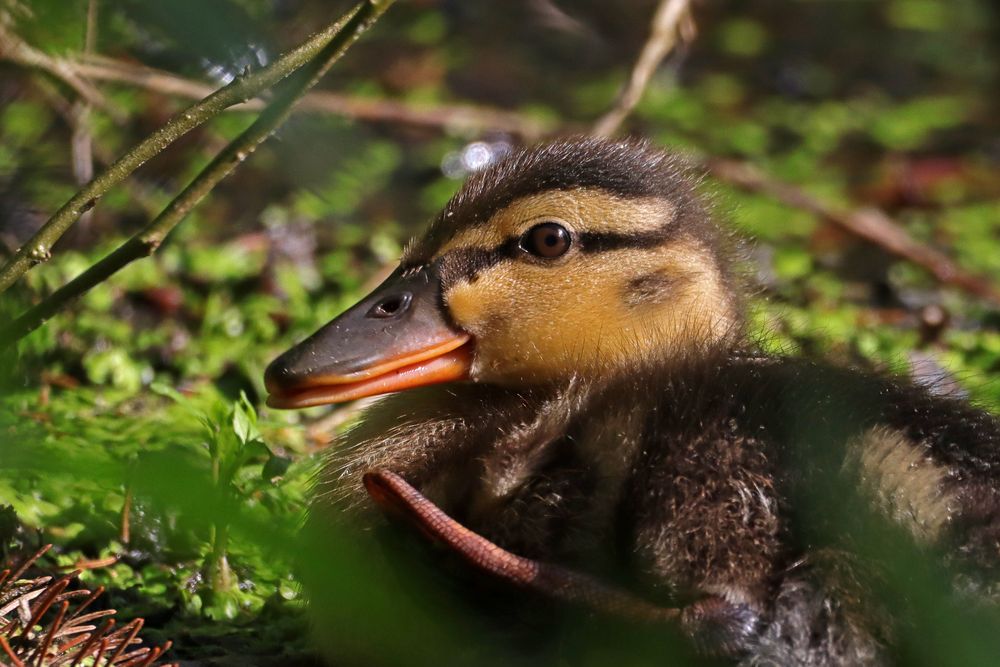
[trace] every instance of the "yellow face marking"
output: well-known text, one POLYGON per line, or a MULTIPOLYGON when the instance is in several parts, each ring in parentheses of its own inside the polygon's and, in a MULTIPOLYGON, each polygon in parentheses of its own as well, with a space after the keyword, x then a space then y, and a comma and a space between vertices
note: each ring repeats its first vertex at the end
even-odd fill
POLYGON ((727 294, 711 254, 692 239, 682 236, 656 248, 631 248, 595 253, 570 253, 552 263, 513 260, 502 262, 481 272, 475 282, 459 281, 444 296, 453 321, 475 337, 476 349, 472 377, 493 382, 528 383, 563 379, 578 373, 593 375, 628 367, 632 360, 663 357, 702 342, 717 340, 730 332, 736 321, 735 308, 727 294), (666 277, 670 294, 652 303, 637 304, 626 299, 629 284, 635 277, 660 272, 666 277))
POLYGON ((534 225, 546 221, 558 221, 573 232, 595 232, 637 234, 654 231, 670 224, 675 212, 670 203, 658 198, 623 199, 602 190, 579 188, 565 191, 549 191, 520 199, 494 214, 487 223, 462 230, 438 249, 435 258, 457 248, 492 248, 512 237, 518 237, 534 225))

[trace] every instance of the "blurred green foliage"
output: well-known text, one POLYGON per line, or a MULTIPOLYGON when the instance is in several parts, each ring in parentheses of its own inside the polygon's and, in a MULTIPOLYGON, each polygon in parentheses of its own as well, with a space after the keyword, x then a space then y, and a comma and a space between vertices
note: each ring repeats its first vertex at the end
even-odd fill
MULTIPOLYGON (((11 504, 34 542, 56 541, 57 566, 118 555, 115 565, 85 572, 85 582, 106 584, 120 615, 145 614, 157 633, 176 640, 178 656, 238 664, 308 661, 297 560, 310 553, 332 580, 329 626, 378 635, 379 623, 397 634, 371 652, 389 662, 432 663, 472 630, 442 606, 436 612, 460 629, 450 635, 427 609, 427 588, 401 601, 374 545, 355 544, 337 527, 301 542, 311 479, 320 467, 324 445, 351 416, 324 408, 288 414, 262 408, 262 372, 269 360, 354 302, 460 184, 442 174, 442 163, 473 140, 514 141, 500 133, 473 134, 304 113, 295 117, 182 225, 155 257, 133 264, 27 338, 2 362, 0 504, 11 504), (406 652, 421 635, 437 642, 424 656, 406 652)), ((742 158, 828 202, 884 208, 915 237, 954 256, 964 266, 997 280, 1000 266, 1000 16, 988 0, 766 3, 718 0, 695 7, 699 36, 658 72, 628 129, 674 148, 742 158)), ((994 307, 937 285, 920 271, 798 210, 706 181, 719 218, 748 239, 746 269, 756 293, 752 315, 763 345, 770 350, 824 355, 845 363, 909 372, 918 353, 986 406, 1000 410, 1000 315, 994 307), (948 325, 934 329, 922 314, 931 305, 948 311, 948 325)), ((328 77, 328 88, 368 99, 393 98, 429 105, 466 101, 505 107, 548 122, 587 124, 608 107, 643 40, 653 4, 582 2, 545 14, 551 2, 465 3, 423 0, 397 5, 328 77)), ((100 3, 96 51, 107 57, 139 62, 215 83, 268 61, 344 8, 316 0, 100 3)), ((36 72, 0 63, 0 243, 8 253, 74 192, 72 92, 36 72)), ((0 301, 0 317, 11 317, 76 275, 147 220, 251 119, 234 112, 202 127, 141 169, 128 187, 114 191, 61 242, 52 261, 38 267, 0 301)), ((116 156, 185 105, 185 101, 122 84, 100 85, 125 122, 92 111, 89 133, 97 155, 116 156)), ((80 53, 83 45, 86 2, 0 0, 0 10, 24 39, 52 56, 80 53)), ((598 665, 610 645, 584 633, 575 657, 598 665)), ((938 655, 913 650, 912 661, 933 664, 938 655)), ((500 648, 477 661, 505 662, 500 648)))

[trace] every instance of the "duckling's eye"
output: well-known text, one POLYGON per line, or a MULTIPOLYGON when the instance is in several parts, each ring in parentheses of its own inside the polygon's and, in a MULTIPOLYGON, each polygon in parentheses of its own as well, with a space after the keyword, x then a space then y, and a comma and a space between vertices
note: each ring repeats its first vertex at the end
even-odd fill
POLYGON ((553 222, 546 222, 534 226, 524 233, 519 242, 520 248, 529 253, 538 257, 549 259, 558 257, 566 253, 571 245, 571 235, 565 227, 553 222))

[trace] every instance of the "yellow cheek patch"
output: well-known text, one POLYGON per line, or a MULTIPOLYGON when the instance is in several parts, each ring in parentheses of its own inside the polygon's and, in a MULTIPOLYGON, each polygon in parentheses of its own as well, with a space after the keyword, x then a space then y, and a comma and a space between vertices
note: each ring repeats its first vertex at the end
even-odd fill
POLYGON ((584 370, 625 365, 629 359, 668 353, 686 345, 693 335, 697 341, 715 339, 730 329, 735 321, 735 309, 707 252, 691 241, 679 240, 667 246, 648 249, 625 249, 592 254, 580 254, 559 265, 541 265, 533 262, 505 261, 482 272, 477 281, 457 283, 446 295, 446 303, 455 322, 475 337, 477 362, 473 374, 481 379, 518 381, 553 379, 584 370), (633 277, 662 273, 667 291, 652 302, 636 304, 625 298, 633 277))
POLYGON ((578 188, 564 191, 549 191, 520 199, 494 214, 486 224, 462 230, 438 249, 435 258, 455 249, 472 247, 485 248, 495 247, 512 237, 518 237, 535 224, 548 220, 560 220, 577 233, 588 232, 617 233, 633 235, 657 231, 672 221, 676 211, 671 203, 659 198, 621 198, 602 190, 578 188))
POLYGON ((494 311, 493 295, 482 289, 483 282, 477 280, 476 283, 463 282, 458 284, 448 292, 445 300, 452 319, 461 326, 471 332, 475 329, 482 329, 483 325, 489 320, 489 313, 494 311))

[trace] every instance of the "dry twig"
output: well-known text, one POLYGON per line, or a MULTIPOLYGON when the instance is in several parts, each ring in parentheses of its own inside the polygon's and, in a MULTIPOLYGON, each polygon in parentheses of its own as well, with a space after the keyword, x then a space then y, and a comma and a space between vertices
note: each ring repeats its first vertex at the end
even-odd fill
MULTIPOLYGON (((392 123, 447 131, 472 133, 491 131, 503 132, 530 140, 536 139, 552 129, 551 123, 531 118, 518 112, 467 104, 425 106, 399 101, 355 96, 325 91, 313 91, 303 97, 294 108, 298 112, 329 113, 367 122, 392 123)), ((58 77, 65 72, 75 80, 86 82, 101 81, 128 85, 183 99, 200 100, 216 91, 214 86, 161 70, 104 57, 83 55, 79 59, 62 59, 53 74, 58 77)), ((264 108, 266 102, 257 96, 230 106, 227 111, 256 112, 264 108)), ((10 53, 0 49, 0 58, 23 64, 10 53)))
MULTIPOLYGON (((94 172, 94 158, 93 137, 91 129, 91 105, 83 98, 73 104, 72 113, 75 119, 71 141, 71 153, 73 173, 78 186, 83 186, 93 178, 94 172)), ((92 54, 95 48, 97 36, 97 0, 88 0, 85 33, 84 54, 92 54)), ((89 227, 93 211, 85 211, 80 218, 80 224, 86 231, 89 227)))
POLYGON ((116 120, 123 121, 125 116, 120 110, 112 106, 99 90, 89 82, 81 78, 65 60, 52 57, 26 43, 5 24, 0 21, 0 60, 7 60, 28 68, 40 70, 61 81, 70 87, 87 103, 107 113, 116 120))
POLYGON ((652 21, 650 35, 643 47, 631 71, 628 81, 619 94, 611 109, 594 124, 593 131, 595 135, 606 136, 614 134, 640 101, 653 75, 663 60, 675 47, 680 39, 692 37, 694 31, 690 11, 690 0, 661 0, 652 21))
MULTIPOLYGON (((824 203, 795 185, 772 178, 749 163, 730 159, 702 158, 697 164, 718 180, 748 191, 766 195, 792 207, 807 211, 838 226, 850 234, 878 246, 890 254, 908 261, 926 270, 939 282, 1000 304, 1000 288, 991 281, 963 269, 943 253, 916 240, 898 223, 882 211, 875 208, 844 210, 824 203)), ((593 127, 594 134, 610 135, 616 132, 641 99, 656 69, 662 60, 675 46, 686 17, 689 22, 689 0, 662 0, 654 17, 650 36, 633 67, 629 81, 609 111, 593 127)))
MULTIPOLYGON (((51 80, 39 77, 34 82, 35 88, 50 108, 63 119, 74 137, 81 131, 80 124, 80 118, 75 105, 64 97, 62 91, 58 90, 51 80)), ((136 178, 125 180, 123 185, 129 192, 133 200, 147 213, 153 215, 158 211, 156 203, 157 193, 155 188, 148 183, 136 178)), ((93 158, 98 165, 106 167, 114 163, 114 156, 111 151, 101 144, 93 141, 91 136, 91 146, 93 158)))
MULTIPOLYGON (((551 129, 550 124, 510 111, 471 105, 452 105, 420 106, 404 102, 347 95, 325 91, 314 91, 304 96, 295 107, 297 112, 329 113, 368 122, 393 123, 440 130, 470 132, 499 131, 534 140, 551 129)), ((213 90, 212 86, 164 71, 107 58, 92 57, 67 61, 67 67, 81 78, 130 85, 172 96, 191 99, 201 99, 213 90)), ((258 97, 230 107, 230 111, 259 111, 266 103, 258 97)))
POLYGON ((752 165, 740 161, 724 159, 706 159, 700 164, 714 177, 744 190, 768 196, 788 206, 807 211, 824 220, 835 224, 852 235, 874 244, 891 254, 909 261, 923 268, 941 283, 955 287, 1000 305, 1000 288, 987 279, 966 271, 943 253, 916 240, 900 225, 881 210, 871 207, 852 210, 845 210, 826 204, 798 187, 770 177, 752 165))

